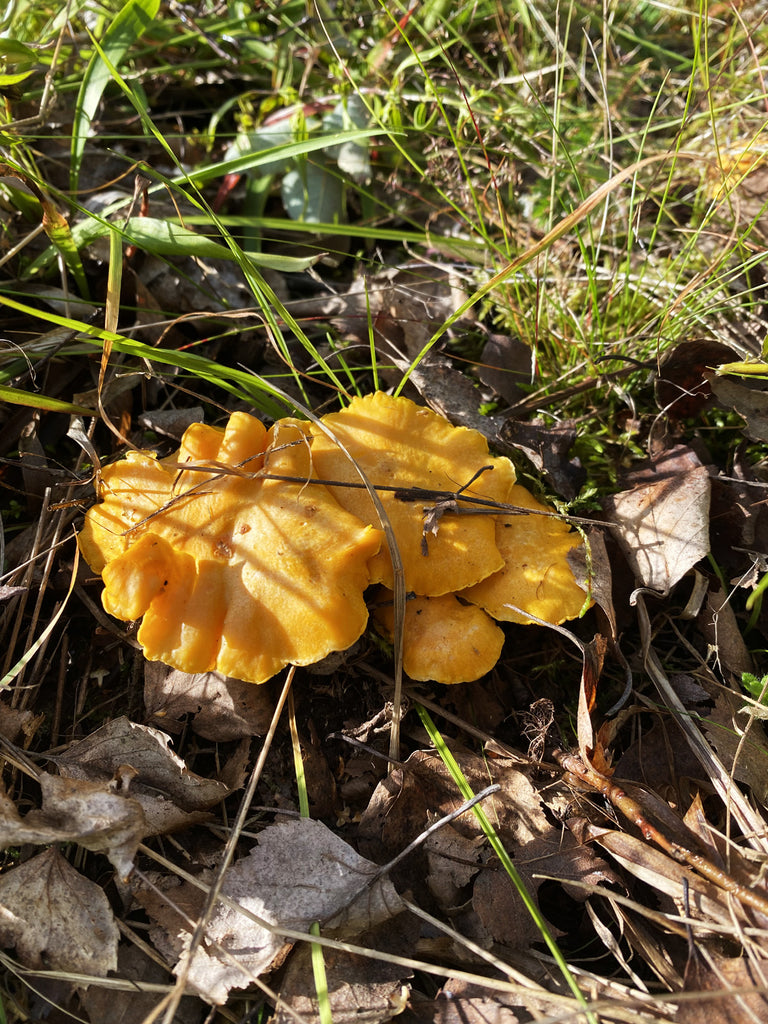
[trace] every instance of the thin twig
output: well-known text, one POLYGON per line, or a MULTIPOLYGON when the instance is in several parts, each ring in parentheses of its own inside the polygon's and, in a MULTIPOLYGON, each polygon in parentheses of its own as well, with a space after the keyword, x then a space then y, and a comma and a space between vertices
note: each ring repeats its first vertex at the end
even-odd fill
POLYGON ((580 782, 599 793, 637 827, 645 840, 650 843, 654 843, 675 861, 685 864, 720 889, 731 894, 741 903, 752 908, 768 918, 768 899, 755 891, 744 886, 701 854, 669 839, 649 820, 639 802, 618 785, 583 762, 580 757, 557 750, 553 756, 564 770, 576 777, 580 782))

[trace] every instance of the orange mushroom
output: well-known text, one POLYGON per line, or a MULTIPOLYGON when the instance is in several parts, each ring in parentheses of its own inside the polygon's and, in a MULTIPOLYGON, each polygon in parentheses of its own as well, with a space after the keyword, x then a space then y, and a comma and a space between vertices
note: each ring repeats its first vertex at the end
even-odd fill
MULTIPOLYGON (((473 605, 464 603, 451 593, 435 597, 414 596, 406 602, 403 641, 403 667, 409 678, 418 681, 433 681, 446 684, 469 682, 480 678, 494 667, 500 656, 504 641, 504 633, 483 610, 473 605)), ((373 618, 391 640, 394 629, 393 593, 382 587, 375 593, 373 618)))
POLYGON ((178 455, 161 461, 146 453, 135 453, 103 471, 102 502, 89 511, 79 541, 84 557, 104 578, 103 606, 116 617, 129 620, 144 616, 137 635, 148 659, 161 661, 187 672, 215 670, 252 682, 264 682, 287 664, 306 665, 352 645, 364 631, 369 615, 362 595, 369 581, 367 564, 381 546, 382 533, 343 509, 326 487, 311 482, 311 457, 304 425, 280 420, 269 432, 255 418, 236 412, 224 431, 197 424, 185 433, 178 455), (277 475, 297 477, 296 483, 265 479, 259 472, 264 466, 277 475))
MULTIPOLYGON (((195 423, 184 435, 179 452, 165 460, 137 451, 103 471, 101 503, 89 511, 79 541, 85 559, 104 579, 103 607, 124 621, 143 618, 137 635, 147 657, 192 673, 214 669, 245 680, 262 683, 288 664, 307 665, 351 646, 363 632, 369 615, 362 594, 371 581, 393 587, 393 572, 375 507, 364 488, 350 459, 318 426, 284 418, 268 431, 256 418, 235 412, 224 431, 195 423)), ((445 418, 408 400, 379 393, 353 399, 347 409, 322 419, 378 490, 403 561, 407 591, 418 596, 406 602, 403 664, 410 678, 448 683, 475 680, 490 670, 500 655, 505 635, 491 618, 527 624, 532 617, 556 624, 579 614, 586 600, 567 563, 567 553, 581 541, 562 519, 549 515, 477 513, 469 498, 512 504, 541 514, 550 511, 516 483, 514 469, 508 459, 492 457, 481 433, 452 426, 445 418), (442 507, 433 492, 447 497, 442 507)), ((379 626, 391 636, 393 612, 386 596, 373 613, 379 626)))
POLYGON ((582 543, 581 536, 563 520, 551 514, 553 510, 539 502, 522 486, 516 484, 511 487, 505 503, 545 514, 521 514, 495 517, 496 543, 504 560, 504 567, 476 584, 459 592, 460 597, 482 608, 498 620, 527 624, 533 620, 526 613, 553 625, 578 616, 587 601, 584 590, 577 584, 567 560, 568 552, 582 543))
MULTIPOLYGON (((485 438, 477 431, 453 426, 443 417, 406 399, 379 392, 353 399, 344 411, 324 416, 322 420, 367 475, 374 487, 419 488, 503 501, 516 477, 510 460, 490 456, 485 438)), ((491 515, 443 515, 432 533, 425 526, 425 509, 435 505, 433 499, 405 500, 391 490, 378 491, 393 530, 404 566, 406 590, 427 596, 438 596, 470 586, 503 568, 503 558, 497 546, 495 524, 491 515)), ((313 427, 312 461, 316 475, 322 479, 354 484, 355 488, 340 486, 333 490, 339 502, 362 521, 379 526, 379 516, 367 492, 357 488, 361 479, 341 449, 317 427, 313 427)), ((393 587, 393 571, 386 545, 370 562, 371 581, 393 587)), ((468 504, 459 498, 457 505, 467 510, 468 504)))

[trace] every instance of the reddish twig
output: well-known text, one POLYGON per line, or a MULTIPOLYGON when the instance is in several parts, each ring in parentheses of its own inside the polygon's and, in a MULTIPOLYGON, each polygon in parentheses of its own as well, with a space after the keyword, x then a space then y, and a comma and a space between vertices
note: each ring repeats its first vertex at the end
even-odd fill
POLYGON ((587 765, 577 756, 556 750, 554 757, 563 770, 574 776, 579 782, 600 794, 626 818, 634 824, 647 842, 654 843, 677 862, 685 864, 720 889, 729 893, 745 906, 749 906, 768 918, 768 899, 742 885, 704 856, 691 850, 684 846, 667 838, 658 828, 649 821, 639 802, 614 782, 598 773, 587 765))

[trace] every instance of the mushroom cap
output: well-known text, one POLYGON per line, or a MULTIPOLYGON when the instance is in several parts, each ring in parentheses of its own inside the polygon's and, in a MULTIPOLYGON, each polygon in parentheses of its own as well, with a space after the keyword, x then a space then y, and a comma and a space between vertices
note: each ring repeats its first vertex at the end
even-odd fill
MULTIPOLYGON (((567 560, 568 552, 582 543, 581 536, 564 521, 553 515, 518 515, 496 516, 496 543, 504 558, 504 568, 478 583, 460 592, 462 598, 481 607, 498 620, 527 624, 533 620, 508 607, 513 605, 548 623, 557 624, 578 616, 587 601, 585 592, 578 586, 567 560)), ((521 485, 516 484, 511 487, 505 503, 541 512, 554 512, 551 508, 539 502, 521 485)))
MULTIPOLYGON (((451 684, 474 681, 489 672, 499 659, 504 641, 504 633, 489 616, 476 605, 462 603, 453 593, 432 597, 416 596, 407 601, 404 615, 403 666, 406 673, 413 680, 451 684)), ((380 587, 372 603, 375 607, 373 618, 391 640, 394 630, 393 593, 380 587)))
POLYGON ((306 665, 352 645, 364 631, 368 618, 363 592, 369 581, 367 562, 380 548, 383 534, 342 509, 328 489, 311 481, 310 449, 304 424, 281 420, 268 433, 254 417, 234 413, 225 431, 197 424, 186 433, 177 456, 163 461, 139 452, 104 470, 104 501, 89 511, 79 541, 87 562, 104 577, 104 609, 119 618, 131 620, 144 616, 137 636, 148 659, 162 661, 188 673, 212 670, 257 683, 265 681, 287 664, 306 665), (267 480, 257 472, 267 463, 270 472, 300 478, 296 483, 267 480), (198 466, 180 472, 179 463, 198 466))
POLYGON ((185 432, 178 452, 160 461, 151 453, 132 451, 122 460, 104 468, 101 475, 101 503, 89 510, 78 538, 80 550, 91 568, 101 574, 106 564, 133 545, 140 536, 152 528, 159 511, 163 509, 163 533, 172 543, 176 536, 183 538, 195 516, 202 518, 202 511, 197 499, 216 474, 203 471, 206 466, 214 467, 217 462, 230 467, 243 465, 243 472, 252 474, 262 468, 267 440, 267 430, 260 420, 239 411, 230 417, 226 431, 195 422, 185 432), (196 468, 185 471, 178 468, 188 463, 196 468))
MULTIPOLYGON (((349 451, 374 486, 414 487, 453 492, 466 485, 483 466, 492 466, 466 489, 466 494, 503 502, 516 476, 509 460, 490 456, 486 439, 477 431, 451 425, 445 418, 404 398, 378 392, 353 400, 345 410, 322 417, 322 421, 349 451)), ((431 597, 468 587, 502 568, 504 561, 496 545, 493 517, 487 514, 457 516, 448 513, 439 518, 436 534, 426 535, 428 554, 423 553, 425 508, 431 507, 428 500, 400 501, 392 491, 379 490, 379 496, 391 524, 404 566, 406 590, 431 597)), ((312 457, 315 474, 321 479, 360 484, 360 476, 340 448, 317 427, 313 427, 312 457)), ((366 490, 334 487, 336 499, 362 521, 378 526, 381 520, 366 490)), ((371 580, 393 588, 393 572, 386 544, 370 563, 371 580)))

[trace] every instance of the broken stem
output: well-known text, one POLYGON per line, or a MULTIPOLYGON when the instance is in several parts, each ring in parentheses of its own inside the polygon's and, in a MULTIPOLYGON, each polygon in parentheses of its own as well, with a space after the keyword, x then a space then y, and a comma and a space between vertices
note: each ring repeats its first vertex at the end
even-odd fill
POLYGON ((655 844, 677 862, 685 864, 720 889, 731 894, 741 903, 768 917, 768 899, 737 882, 732 876, 720 869, 707 858, 668 838, 648 819, 639 802, 618 785, 600 774, 583 762, 580 757, 556 750, 553 756, 560 766, 583 784, 599 793, 637 827, 644 839, 655 844))

